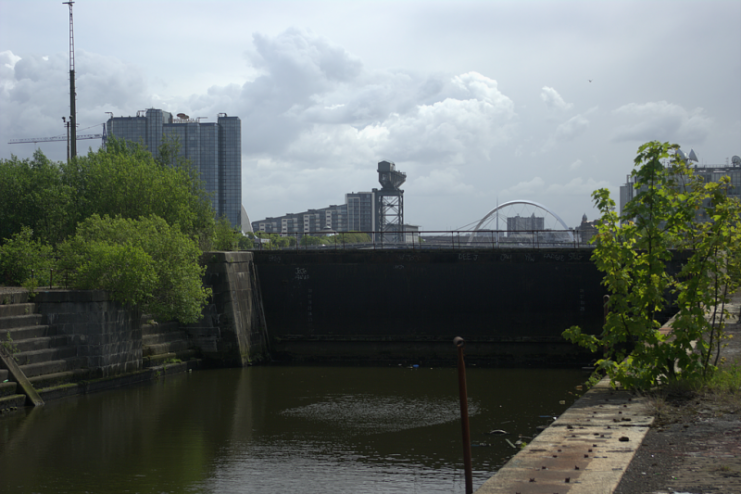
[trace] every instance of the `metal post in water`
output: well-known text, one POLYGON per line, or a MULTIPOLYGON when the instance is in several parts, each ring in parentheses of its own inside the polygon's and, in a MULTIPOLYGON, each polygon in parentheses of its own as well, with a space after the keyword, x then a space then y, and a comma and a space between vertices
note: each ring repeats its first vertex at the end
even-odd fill
MULTIPOLYGON (((603 332, 604 330, 604 326, 606 326, 609 313, 609 307, 610 295, 604 295, 603 298, 603 311, 604 315, 603 320, 603 332)), ((604 352, 604 355, 607 356, 609 350, 607 345, 606 344, 603 348, 604 352)))
POLYGON ((459 388, 463 445, 466 494, 473 494, 470 432, 467 401, 467 393, 464 358, 463 353, 465 342, 462 337, 455 337, 454 343, 458 349, 458 366, 459 388))

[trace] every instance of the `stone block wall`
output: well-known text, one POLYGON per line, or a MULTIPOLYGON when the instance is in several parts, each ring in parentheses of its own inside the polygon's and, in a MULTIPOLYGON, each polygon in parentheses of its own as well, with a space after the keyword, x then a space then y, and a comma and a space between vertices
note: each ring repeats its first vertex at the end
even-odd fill
POLYGON ((58 333, 70 336, 70 344, 78 346, 78 356, 85 359, 93 377, 107 377, 142 369, 142 332, 139 312, 118 302, 110 300, 106 292, 97 290, 91 291, 64 290, 66 291, 50 291, 38 293, 34 300, 41 314, 45 316, 45 323, 53 327, 58 333))

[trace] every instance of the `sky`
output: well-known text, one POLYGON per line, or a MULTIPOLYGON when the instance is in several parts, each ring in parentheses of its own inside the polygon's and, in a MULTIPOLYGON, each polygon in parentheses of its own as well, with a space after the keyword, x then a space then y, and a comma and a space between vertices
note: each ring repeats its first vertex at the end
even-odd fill
MULTIPOLYGON (((388 159, 406 174, 404 221, 426 230, 450 230, 474 224, 496 206, 514 200, 536 201, 558 215, 570 228, 598 215, 590 196, 595 189, 609 188, 616 201, 640 145, 650 140, 669 141, 695 151, 702 165, 724 165, 741 152, 741 1, 729 1, 463 1, 342 1, 220 0, 202 1, 76 0, 74 9, 78 134, 100 133, 108 111, 117 116, 135 116, 138 110, 157 108, 215 121, 219 112, 242 118, 242 202, 252 221, 343 203, 345 193, 378 189, 377 162, 388 159)), ((59 0, 0 0, 0 158, 28 158, 38 146, 52 160, 66 159, 65 142, 9 145, 10 139, 64 135, 62 116, 69 114, 69 9, 59 0)), ((98 140, 80 140, 78 150, 98 149, 98 140)))

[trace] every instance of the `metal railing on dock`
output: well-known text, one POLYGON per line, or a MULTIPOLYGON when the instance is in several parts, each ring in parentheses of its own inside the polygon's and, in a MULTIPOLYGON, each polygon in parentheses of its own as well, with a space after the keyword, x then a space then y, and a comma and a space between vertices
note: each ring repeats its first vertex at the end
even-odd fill
POLYGON ((449 231, 377 232, 317 233, 287 233, 267 235, 261 232, 257 233, 254 250, 304 250, 383 249, 451 249, 455 250, 472 249, 507 249, 511 248, 554 249, 593 249, 588 239, 584 239, 579 232, 571 230, 539 230, 510 232, 490 230, 468 231, 449 231))

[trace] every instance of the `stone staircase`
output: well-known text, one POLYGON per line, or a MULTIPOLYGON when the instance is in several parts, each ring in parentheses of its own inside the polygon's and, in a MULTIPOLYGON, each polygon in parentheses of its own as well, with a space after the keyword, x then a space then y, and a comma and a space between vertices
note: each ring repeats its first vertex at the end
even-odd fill
MULTIPOLYGON (((37 299, 38 304, 29 303, 26 291, 9 293, 5 291, 0 298, 0 342, 4 355, 13 359, 43 401, 150 380, 162 374, 185 372, 201 366, 200 354, 186 330, 181 329, 177 322, 156 323, 148 315, 141 316, 141 329, 111 325, 111 318, 122 317, 120 312, 111 309, 107 312, 91 312, 83 306, 78 307, 63 296, 48 296, 37 299), (39 313, 38 307, 42 304, 50 305, 50 300, 59 304, 49 316, 57 324, 48 324, 47 316, 39 313), (101 324, 100 331, 88 331, 89 323, 94 320, 101 324), (136 355, 137 345, 141 349, 138 357, 131 361, 131 354, 136 355), (57 331, 57 327, 63 327, 70 335, 57 331)), ((0 414, 32 403, 0 358, 0 414)), ((93 293, 83 299, 97 300, 93 293)))
MULTIPOLYGON (((69 337, 58 333, 54 328, 44 323, 42 315, 37 313, 35 304, 27 302, 0 305, 0 342, 3 346, 7 355, 11 355, 42 398, 46 392, 60 385, 86 379, 89 373, 85 367, 86 359, 78 357, 77 347, 71 344, 69 337)), ((23 406, 26 397, 22 394, 7 370, 0 368, 0 411, 23 406)))
POLYGON ((187 332, 181 329, 178 322, 154 322, 150 316, 144 315, 142 319, 142 345, 143 367, 148 368, 160 366, 164 364, 191 360, 200 356, 198 351, 194 349, 187 332))

